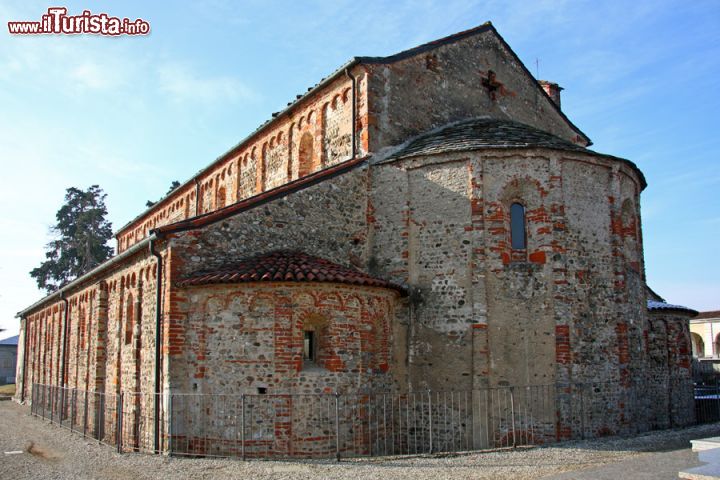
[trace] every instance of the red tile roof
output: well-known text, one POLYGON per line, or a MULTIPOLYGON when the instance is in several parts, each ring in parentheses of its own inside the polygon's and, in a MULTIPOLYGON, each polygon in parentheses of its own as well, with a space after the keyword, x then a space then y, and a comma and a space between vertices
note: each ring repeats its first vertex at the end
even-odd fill
POLYGON ((230 283, 261 282, 311 282, 334 283, 390 288, 406 293, 403 287, 382 279, 373 277, 367 274, 332 262, 328 260, 306 254, 301 252, 285 251, 277 251, 242 260, 238 263, 224 266, 216 270, 198 273, 179 281, 177 285, 182 287, 187 286, 230 283))
POLYGON ((712 311, 700 312, 697 316, 693 318, 693 320, 702 319, 716 318, 720 318, 720 310, 715 310, 717 311, 712 311))

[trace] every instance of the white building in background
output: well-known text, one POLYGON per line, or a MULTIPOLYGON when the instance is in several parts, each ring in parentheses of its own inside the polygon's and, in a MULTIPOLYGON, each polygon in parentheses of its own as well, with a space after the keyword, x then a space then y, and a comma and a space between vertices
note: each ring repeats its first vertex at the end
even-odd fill
POLYGON ((703 359, 720 359, 720 310, 701 312, 695 317, 690 320, 690 328, 692 343, 692 353, 694 358, 703 359))
POLYGON ((9 384, 14 384, 16 380, 17 356, 18 340, 19 336, 17 335, 1 340, 0 341, 0 385, 9 384))

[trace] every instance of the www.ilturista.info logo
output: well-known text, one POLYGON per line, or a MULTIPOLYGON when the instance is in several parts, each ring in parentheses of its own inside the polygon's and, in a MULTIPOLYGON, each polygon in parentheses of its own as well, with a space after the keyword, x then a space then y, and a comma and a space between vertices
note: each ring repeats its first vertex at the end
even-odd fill
POLYGON ((116 36, 123 35, 147 35, 150 31, 150 26, 148 22, 140 18, 133 20, 109 16, 105 13, 95 14, 86 9, 80 15, 72 16, 67 16, 67 7, 52 7, 47 9, 47 14, 43 15, 40 21, 20 21, 8 22, 8 29, 10 34, 26 35, 47 34, 90 34, 116 36))

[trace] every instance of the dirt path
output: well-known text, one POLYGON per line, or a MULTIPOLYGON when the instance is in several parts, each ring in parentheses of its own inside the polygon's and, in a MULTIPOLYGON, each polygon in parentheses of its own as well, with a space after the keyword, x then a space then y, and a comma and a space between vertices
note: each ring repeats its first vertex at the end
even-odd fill
POLYGON ((352 480, 367 479, 410 479, 415 480, 457 478, 470 479, 533 479, 547 477, 561 479, 598 478, 677 478, 677 471, 691 465, 698 465, 696 457, 687 449, 689 439, 720 435, 720 424, 657 433, 633 439, 611 439, 569 443, 552 447, 446 457, 422 457, 333 462, 284 462, 187 459, 135 454, 117 454, 113 449, 30 416, 27 408, 8 401, 1 401, 0 410, 0 479, 194 479, 252 478, 257 479, 306 479, 335 478, 352 480))

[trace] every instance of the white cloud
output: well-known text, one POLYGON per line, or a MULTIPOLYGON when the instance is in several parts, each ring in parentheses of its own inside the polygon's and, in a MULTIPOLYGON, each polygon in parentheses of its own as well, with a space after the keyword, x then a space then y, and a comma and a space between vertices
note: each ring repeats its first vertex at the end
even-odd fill
POLYGON ((127 158, 119 153, 118 149, 113 149, 106 144, 85 140, 72 148, 76 153, 76 162, 79 167, 85 169, 94 169, 105 178, 117 178, 124 179, 140 177, 147 180, 152 177, 162 177, 166 172, 158 166, 144 161, 138 161, 127 158))
POLYGON ((22 88, 28 85, 41 86, 44 90, 60 92, 67 96, 75 96, 91 91, 95 93, 133 93, 137 91, 138 82, 143 82, 143 65, 148 62, 147 58, 134 51, 132 45, 107 43, 104 38, 84 37, 41 37, 11 37, 8 42, 0 45, 0 81, 22 88), (133 86, 133 90, 128 89, 129 84, 133 86))
POLYGON ((255 100, 257 96, 254 91, 235 78, 227 76, 203 76, 184 65, 176 64, 166 64, 158 67, 158 78, 160 90, 168 94, 173 101, 194 101, 207 102, 226 101, 235 102, 245 100, 255 100))
POLYGON ((97 90, 106 90, 116 88, 124 83, 124 79, 122 73, 124 70, 120 69, 115 66, 103 65, 90 61, 86 61, 72 69, 70 73, 70 78, 78 82, 79 86, 97 90))

